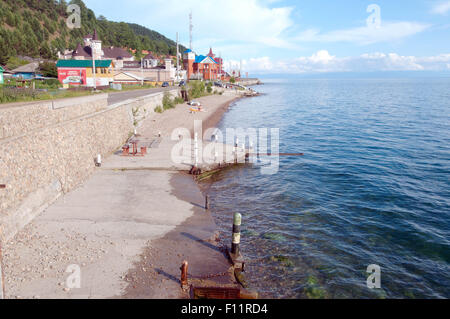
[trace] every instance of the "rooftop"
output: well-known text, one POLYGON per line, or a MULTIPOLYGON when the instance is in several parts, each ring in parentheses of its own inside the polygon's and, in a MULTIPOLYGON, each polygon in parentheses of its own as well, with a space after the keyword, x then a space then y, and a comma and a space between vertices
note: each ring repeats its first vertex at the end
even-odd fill
POLYGON ((213 58, 209 56, 199 55, 200 56, 196 56, 195 63, 203 63, 204 60, 207 59, 214 63, 218 64, 213 58))
POLYGON ((143 59, 150 60, 155 60, 156 59, 155 56, 150 53, 146 55, 143 59))
POLYGON ((83 47, 79 42, 75 51, 74 49, 72 56, 74 57, 78 56, 87 57, 91 57, 91 53, 92 51, 90 47, 83 47))
POLYGON ((118 47, 103 47, 104 57, 112 59, 125 58, 130 58, 134 56, 126 50, 118 47))
POLYGON ((24 65, 12 70, 12 72, 17 73, 35 73, 36 71, 39 67, 39 63, 37 62, 34 62, 24 65))
MULTIPOLYGON (((92 60, 59 60, 56 65, 57 67, 61 67, 61 68, 65 67, 72 68, 91 68, 93 67, 92 62, 92 60)), ((103 67, 103 68, 111 66, 112 60, 96 60, 95 62, 95 66, 98 67, 103 67)))

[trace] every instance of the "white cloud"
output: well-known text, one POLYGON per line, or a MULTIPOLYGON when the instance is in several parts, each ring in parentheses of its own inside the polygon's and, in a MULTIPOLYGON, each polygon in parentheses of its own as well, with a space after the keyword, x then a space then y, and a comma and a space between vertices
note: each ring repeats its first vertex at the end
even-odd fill
POLYGON ((216 53, 222 52, 224 57, 229 56, 233 57, 265 55, 269 50, 278 49, 290 50, 300 52, 308 42, 320 43, 341 42, 357 43, 361 45, 398 40, 421 32, 428 28, 426 24, 414 22, 388 22, 383 20, 380 29, 370 28, 364 25, 360 27, 327 31, 312 28, 304 31, 299 34, 294 34, 294 30, 299 30, 298 14, 294 14, 295 4, 287 5, 283 1, 277 0, 183 0, 132 0, 132 5, 123 6, 123 0, 109 0, 106 6, 97 3, 107 1, 85 0, 88 6, 99 6, 98 13, 103 13, 100 7, 107 7, 112 16, 105 15, 112 20, 119 21, 125 16, 131 17, 131 22, 138 23, 159 31, 171 38, 175 39, 175 33, 179 32, 181 44, 189 45, 189 24, 188 15, 192 10, 194 27, 193 34, 193 42, 194 50, 199 53, 206 53, 211 45, 216 53))
POLYGON ((335 56, 331 56, 328 51, 324 50, 321 50, 316 53, 315 53, 311 56, 310 60, 315 63, 320 63, 327 64, 331 61, 335 59, 335 56))
MULTIPOLYGON (((331 55, 327 50, 321 50, 310 56, 294 58, 294 59, 274 61, 268 57, 254 58, 242 61, 243 69, 245 72, 256 73, 314 73, 337 72, 357 72, 380 71, 443 71, 449 69, 450 63, 450 54, 444 54, 426 57, 404 56, 394 53, 369 53, 354 57, 338 57, 331 55)), ((239 61, 227 61, 225 68, 230 70, 230 66, 235 69, 239 68, 239 61)))
POLYGON ((432 7, 431 12, 431 13, 443 15, 447 14, 450 10, 450 1, 445 1, 447 2, 442 2, 437 4, 432 7))
POLYGON ((303 32, 298 36, 296 38, 297 41, 312 42, 321 42, 325 43, 334 42, 351 42, 364 45, 381 42, 387 42, 400 39, 406 37, 422 32, 429 27, 429 25, 415 22, 383 22, 379 28, 375 28, 366 26, 354 28, 337 30, 323 33, 315 29, 310 29, 303 32))
MULTIPOLYGON (((192 0, 181 1, 177 0, 135 0, 132 7, 134 20, 139 23, 168 34, 180 33, 182 44, 189 45, 189 24, 188 15, 192 10, 194 27, 193 32, 194 49, 200 52, 209 49, 210 45, 229 43, 251 43, 262 44, 269 47, 292 48, 292 44, 285 40, 283 33, 295 23, 291 18, 292 7, 278 5, 274 3, 260 0, 210 0, 206 1, 192 0), (137 6, 141 10, 136 10, 137 6)), ((123 0, 109 0, 108 6, 122 10, 130 10, 127 8, 123 8, 123 0)))

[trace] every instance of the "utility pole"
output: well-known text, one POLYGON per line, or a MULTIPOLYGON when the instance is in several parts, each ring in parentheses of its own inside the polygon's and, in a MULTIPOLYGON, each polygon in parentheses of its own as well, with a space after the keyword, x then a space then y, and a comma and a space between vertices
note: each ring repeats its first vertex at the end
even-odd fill
POLYGON ((219 79, 222 80, 223 70, 223 64, 222 53, 220 50, 219 55, 219 56, 221 63, 220 61, 219 74, 219 79))
POLYGON ((142 87, 144 83, 143 79, 144 81, 143 76, 143 57, 141 57, 140 65, 141 73, 141 85, 142 87))
POLYGON ((95 92, 97 90, 96 85, 96 72, 95 59, 95 55, 93 52, 93 76, 94 84, 94 88, 95 92))
POLYGON ((94 88, 95 92, 97 90, 96 83, 96 68, 95 61, 96 51, 94 46, 92 42, 90 43, 92 58, 93 72, 94 88))

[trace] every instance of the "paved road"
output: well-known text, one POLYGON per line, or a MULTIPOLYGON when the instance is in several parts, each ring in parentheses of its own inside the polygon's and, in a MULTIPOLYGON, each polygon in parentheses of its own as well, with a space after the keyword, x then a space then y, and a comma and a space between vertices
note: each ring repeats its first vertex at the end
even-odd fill
POLYGON ((170 86, 172 87, 161 88, 157 88, 138 90, 119 92, 109 93, 108 100, 108 105, 110 105, 124 101, 130 99, 147 95, 152 93, 156 93, 174 89, 174 88, 178 88, 175 86, 170 86))

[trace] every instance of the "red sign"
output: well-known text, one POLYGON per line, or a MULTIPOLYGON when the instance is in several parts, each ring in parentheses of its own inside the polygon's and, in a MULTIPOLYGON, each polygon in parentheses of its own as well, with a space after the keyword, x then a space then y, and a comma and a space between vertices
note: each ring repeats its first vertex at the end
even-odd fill
POLYGON ((58 77, 59 81, 63 84, 80 85, 86 85, 86 69, 82 68, 58 68, 58 77))

